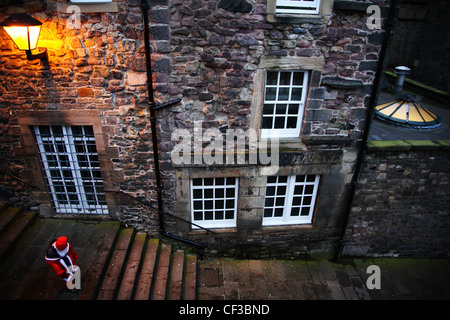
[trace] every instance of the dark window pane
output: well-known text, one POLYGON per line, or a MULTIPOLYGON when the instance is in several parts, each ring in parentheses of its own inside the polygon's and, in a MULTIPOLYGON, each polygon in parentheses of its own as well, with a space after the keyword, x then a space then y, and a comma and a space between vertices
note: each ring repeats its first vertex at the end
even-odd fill
POLYGON ((274 204, 274 198, 266 197, 265 200, 265 207, 272 207, 274 204))
POLYGON ((290 89, 288 88, 280 88, 279 90, 278 97, 278 101, 284 101, 289 100, 289 93, 290 89))
POLYGON ((205 189, 204 192, 204 197, 205 199, 209 199, 213 198, 213 189, 205 189))
POLYGON ((205 209, 209 209, 209 210, 213 209, 213 201, 211 200, 206 201, 204 203, 204 207, 205 209))
POLYGON ((288 178, 288 176, 279 176, 278 178, 278 182, 281 183, 286 183, 288 178))
POLYGON ((294 194, 297 195, 302 195, 303 193, 303 186, 295 186, 294 190, 294 194))
POLYGON ((205 214, 205 220, 213 220, 214 215, 213 211, 206 211, 205 214))
POLYGON ((270 186, 266 188, 266 196, 271 196, 275 195, 275 188, 274 186, 270 186))
POLYGON ((274 110, 274 105, 272 104, 264 104, 263 109, 263 115, 272 115, 274 110))
POLYGON ((301 210, 301 216, 308 216, 310 211, 310 207, 303 207, 301 210))
POLYGON ((262 129, 272 129, 272 127, 273 117, 263 117, 262 122, 262 129))
POLYGON ((292 128, 296 128, 297 126, 297 117, 288 117, 287 120, 287 124, 286 128, 288 129, 292 128))
POLYGON ((280 114, 285 115, 287 110, 287 105, 285 104, 277 104, 276 107, 275 113, 278 114, 280 114))
POLYGON ((292 208, 291 215, 292 216, 299 216, 299 212, 300 212, 299 208, 292 208))
POLYGON ((276 88, 268 87, 270 88, 266 88, 266 92, 265 99, 267 101, 272 101, 276 100, 276 88))
POLYGON ((276 206, 284 206, 285 198, 281 198, 280 197, 276 198, 276 206))
POLYGON ((302 96, 302 88, 293 88, 292 91, 291 96, 291 100, 301 100, 302 96))
POLYGON ((313 194, 314 186, 315 185, 309 185, 305 186, 305 194, 313 194))
POLYGON ((291 81, 291 72, 280 72, 280 85, 290 85, 291 81))
POLYGON ((267 74, 266 85, 276 85, 278 80, 278 72, 270 71, 268 71, 267 74))
POLYGON ((303 83, 304 73, 302 72, 294 72, 293 79, 293 85, 302 85, 303 83))
POLYGON ((305 196, 303 200, 303 205, 310 205, 312 200, 312 197, 310 196, 305 196))
POLYGON ((286 193, 286 187, 284 186, 278 186, 277 191, 277 195, 285 195, 286 193))
POLYGON ((274 216, 277 217, 282 217, 283 213, 283 208, 277 208, 276 207, 274 216))
POLYGON ((267 209, 264 209, 264 217, 272 217, 273 213, 273 209, 269 208, 265 208, 267 209))
POLYGON ((289 104, 288 114, 292 114, 297 115, 299 110, 299 104, 289 104))
POLYGON ((285 117, 276 117, 275 119, 275 123, 274 128, 277 129, 283 129, 285 126, 285 117))
POLYGON ((229 209, 234 208, 234 202, 236 201, 232 200, 226 200, 226 208, 229 209))
POLYGON ((202 213, 203 212, 194 212, 194 220, 200 221, 198 220, 203 220, 202 213))
POLYGON ((224 198, 224 189, 215 189, 215 198, 224 198))
POLYGON ((215 211, 215 218, 216 220, 220 220, 224 219, 224 212, 222 211, 215 211))
POLYGON ((194 210, 201 210, 203 207, 202 201, 194 201, 194 210))
POLYGON ((301 205, 301 199, 303 198, 299 197, 294 197, 293 199, 293 203, 291 203, 295 206, 297 206, 301 205))
POLYGON ((215 203, 215 209, 224 209, 224 200, 216 200, 215 203))
POLYGON ((193 192, 193 198, 196 199, 201 199, 203 198, 202 191, 201 189, 194 189, 193 192))

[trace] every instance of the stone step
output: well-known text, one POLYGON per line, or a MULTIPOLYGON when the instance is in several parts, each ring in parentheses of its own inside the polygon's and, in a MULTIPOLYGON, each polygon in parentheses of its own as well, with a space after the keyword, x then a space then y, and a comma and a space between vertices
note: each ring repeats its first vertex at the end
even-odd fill
POLYGON ((179 250, 173 253, 173 255, 170 276, 170 287, 168 291, 168 300, 181 300, 182 289, 184 265, 184 252, 179 250))
POLYGON ((140 263, 146 238, 147 235, 144 233, 138 233, 134 238, 132 246, 125 269, 124 274, 122 278, 117 296, 117 300, 130 300, 132 296, 134 285, 137 278, 138 270, 140 263))
POLYGON ((184 291, 184 300, 196 300, 197 296, 196 294, 197 288, 197 256, 194 254, 187 254, 185 257, 185 262, 186 266, 185 270, 184 291))
POLYGON ((8 228, 13 222, 16 218, 18 218, 23 211, 23 209, 18 207, 10 207, 6 204, 5 206, 1 206, 0 213, 0 235, 4 233, 8 230, 8 228))
POLYGON ((166 289, 168 276, 169 272, 169 268, 171 256, 171 244, 162 243, 160 247, 160 252, 159 256, 157 269, 155 282, 152 300, 164 300, 166 296, 166 289))
POLYGON ((0 223, 0 261, 4 261, 8 255, 13 249, 20 237, 25 231, 33 222, 36 218, 36 214, 27 212, 24 212, 22 208, 16 207, 10 207, 6 204, 1 204, 0 223))
POLYGON ((171 244, 162 242, 158 239, 150 238, 144 233, 134 233, 134 229, 126 228, 121 231, 109 262, 106 267, 106 271, 98 291, 97 300, 179 300, 183 299, 194 300, 196 296, 196 278, 197 258, 195 254, 185 254, 183 250, 174 250, 171 244))
POLYGON ((131 244, 134 233, 134 228, 126 228, 121 230, 119 237, 115 246, 113 252, 111 259, 108 263, 106 273, 102 281, 100 289, 96 300, 111 300, 115 298, 116 290, 117 287, 120 283, 121 275, 123 271, 123 265, 126 259, 130 244, 131 244))
POLYGON ((158 239, 149 239, 147 242, 147 246, 142 263, 142 267, 140 271, 140 275, 134 299, 137 300, 148 300, 150 295, 151 287, 152 286, 158 249, 160 244, 158 239))

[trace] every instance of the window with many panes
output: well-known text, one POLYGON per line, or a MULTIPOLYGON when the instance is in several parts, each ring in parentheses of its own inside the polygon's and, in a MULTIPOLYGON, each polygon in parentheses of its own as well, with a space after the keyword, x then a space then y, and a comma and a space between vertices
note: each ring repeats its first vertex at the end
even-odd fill
POLYGON ((238 178, 231 178, 195 178, 191 180, 191 203, 192 221, 201 226, 207 228, 223 228, 236 226, 236 214, 238 194, 238 178))
POLYGON ((266 71, 264 99, 262 118, 261 134, 263 139, 269 137, 276 132, 280 138, 299 137, 304 111, 305 102, 307 94, 308 71, 266 71))
POLYGON ((37 145, 46 183, 54 211, 59 214, 108 214, 107 205, 103 188, 103 184, 93 130, 91 126, 34 126, 33 130, 37 145))
POLYGON ((310 224, 312 221, 319 182, 319 175, 299 175, 297 176, 271 176, 267 177, 266 194, 263 215, 263 225, 267 226, 274 225, 301 224, 310 224))
POLYGON ((320 0, 276 0, 276 13, 285 14, 318 14, 320 10, 320 0))
POLYGON ((112 0, 70 0, 71 3, 88 4, 93 3, 105 3, 114 1, 112 0))

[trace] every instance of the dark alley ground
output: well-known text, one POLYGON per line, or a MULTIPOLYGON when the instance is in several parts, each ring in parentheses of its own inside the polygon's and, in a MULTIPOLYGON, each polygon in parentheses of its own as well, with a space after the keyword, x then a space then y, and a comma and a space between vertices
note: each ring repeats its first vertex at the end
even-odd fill
MULTIPOLYGON (((395 258, 373 259, 354 259, 335 264, 327 260, 245 260, 215 259, 207 257, 202 261, 198 261, 197 280, 197 300, 213 300, 217 299, 236 300, 359 300, 450 299, 450 259, 413 259, 395 258), (374 283, 368 268, 371 265, 379 266, 380 276, 379 283, 382 289, 370 289, 370 283, 374 283)), ((106 265, 108 252, 112 247, 120 225, 116 222, 100 222, 78 221, 67 219, 38 219, 29 226, 0 264, 0 300, 55 300, 80 299, 89 300, 106 265), (67 235, 80 257, 79 264, 82 271, 82 283, 81 294, 76 295, 64 294, 64 287, 55 276, 44 259, 45 251, 51 240, 61 234, 67 235)))

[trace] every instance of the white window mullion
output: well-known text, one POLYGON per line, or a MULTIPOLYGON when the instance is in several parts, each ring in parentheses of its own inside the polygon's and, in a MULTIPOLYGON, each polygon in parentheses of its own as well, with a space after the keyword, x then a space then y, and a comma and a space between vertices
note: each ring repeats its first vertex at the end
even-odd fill
POLYGON ((320 0, 276 0, 276 13, 295 14, 318 14, 320 10, 320 0))
POLYGON ((288 224, 290 220, 290 213, 292 209, 293 194, 295 185, 295 176, 289 176, 287 185, 286 196, 285 209, 283 213, 283 220, 284 224, 288 224))
POLYGON ((69 127, 63 127, 63 134, 65 141, 66 147, 69 149, 68 152, 69 161, 71 170, 72 170, 72 174, 74 181, 76 191, 76 195, 80 204, 80 208, 87 208, 87 203, 84 190, 80 172, 80 168, 78 164, 77 154, 71 128, 69 127))

